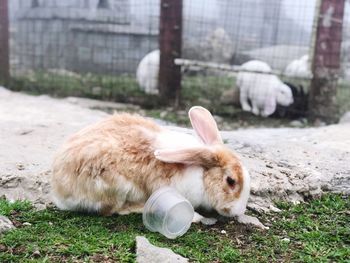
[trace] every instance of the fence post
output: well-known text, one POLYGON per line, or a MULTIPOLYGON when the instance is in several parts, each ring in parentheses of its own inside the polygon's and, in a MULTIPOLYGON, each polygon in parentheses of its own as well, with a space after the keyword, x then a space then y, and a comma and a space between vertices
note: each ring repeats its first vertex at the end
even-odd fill
POLYGON ((174 63, 175 58, 181 58, 182 38, 182 0, 161 0, 160 7, 159 45, 160 49, 160 63, 158 88, 162 101, 167 104, 174 103, 176 107, 178 105, 181 87, 181 67, 174 63))
POLYGON ((335 122, 338 117, 338 108, 336 100, 337 83, 340 66, 340 60, 342 36, 342 28, 344 12, 345 0, 319 0, 319 9, 316 26, 316 36, 314 39, 315 43, 313 43, 314 48, 312 56, 312 68, 313 76, 310 87, 309 106, 309 117, 312 122, 318 119, 330 123, 335 122))
POLYGON ((0 84, 8 84, 9 78, 9 29, 8 0, 0 0, 0 84))

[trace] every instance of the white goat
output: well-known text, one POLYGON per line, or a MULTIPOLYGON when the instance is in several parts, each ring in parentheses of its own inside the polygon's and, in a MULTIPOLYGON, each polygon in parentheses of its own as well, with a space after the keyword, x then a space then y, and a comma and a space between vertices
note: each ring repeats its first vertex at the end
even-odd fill
POLYGON ((160 56, 160 51, 157 49, 147 54, 140 62, 137 68, 136 75, 137 81, 141 89, 143 89, 146 93, 151 94, 158 94, 158 76, 159 72, 160 56))
POLYGON ((293 103, 293 97, 291 89, 286 85, 276 76, 272 74, 265 74, 262 72, 271 73, 271 67, 263 61, 253 60, 242 64, 241 68, 245 71, 238 72, 236 83, 240 91, 240 102, 244 111, 249 111, 256 115, 260 115, 266 117, 274 113, 276 109, 277 104, 284 106, 288 106, 293 103), (246 71, 257 71, 263 73, 249 72, 246 71), (250 100, 251 106, 249 103, 250 100))

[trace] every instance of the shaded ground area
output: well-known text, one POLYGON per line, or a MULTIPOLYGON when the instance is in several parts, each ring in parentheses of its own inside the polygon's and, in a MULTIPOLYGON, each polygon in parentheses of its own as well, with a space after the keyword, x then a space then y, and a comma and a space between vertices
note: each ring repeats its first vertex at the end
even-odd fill
MULTIPOLYGON (((320 194, 324 191, 350 193, 350 124, 344 124, 318 128, 298 129, 285 128, 281 129, 249 129, 222 133, 226 143, 242 155, 243 161, 247 164, 252 176, 252 197, 249 206, 255 210, 268 209, 273 208, 271 200, 278 199, 297 201, 320 194)), ((0 88, 0 164, 0 195, 5 195, 10 199, 25 198, 34 202, 37 206, 41 206, 49 201, 49 188, 48 181, 50 174, 50 165, 54 152, 67 136, 85 126, 107 116, 103 111, 89 109, 90 105, 81 103, 77 100, 67 99, 54 99, 47 96, 40 96, 36 97, 13 92, 0 88)), ((185 132, 192 132, 186 129, 181 129, 185 132)), ((170 129, 180 129, 175 127, 170 129)))

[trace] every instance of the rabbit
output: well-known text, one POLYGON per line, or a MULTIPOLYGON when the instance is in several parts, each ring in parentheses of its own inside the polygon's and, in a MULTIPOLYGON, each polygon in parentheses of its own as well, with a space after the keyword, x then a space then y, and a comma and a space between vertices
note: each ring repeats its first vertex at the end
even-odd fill
POLYGON ((137 68, 136 75, 137 81, 141 89, 145 91, 146 93, 151 94, 158 94, 158 79, 160 59, 160 50, 158 49, 149 53, 144 57, 142 59, 139 64, 137 68))
POLYGON ((242 64, 241 68, 245 71, 238 72, 236 83, 240 91, 240 101, 243 111, 249 111, 256 115, 260 115, 266 117, 274 113, 277 105, 288 106, 293 103, 293 97, 291 89, 286 85, 276 76, 272 74, 263 74, 264 72, 268 73, 272 72, 270 66, 264 62, 255 60, 242 64), (251 72, 246 72, 249 71, 257 71, 263 73, 251 72), (251 106, 249 103, 250 100, 251 106))
POLYGON ((241 65, 241 69, 247 71, 251 71, 264 72, 268 73, 272 71, 272 68, 265 62, 258 60, 251 60, 246 62, 241 65))
POLYGON ((309 68, 309 56, 307 55, 305 55, 300 58, 295 60, 294 60, 288 64, 284 71, 284 75, 288 76, 289 77, 310 78, 311 78, 312 74, 309 68))
POLYGON ((279 105, 278 104, 275 113, 271 116, 273 117, 295 119, 301 118, 305 118, 307 114, 308 106, 308 93, 304 91, 304 87, 301 85, 297 86, 293 84, 288 82, 283 82, 288 86, 289 86, 292 92, 294 100, 292 104, 288 106, 283 106, 279 105))
MULTIPOLYGON (((53 163, 53 173, 51 183, 53 201, 59 209, 68 210, 94 212, 104 215, 138 213, 142 213, 144 204, 151 194, 162 186, 173 186, 177 191, 190 201, 194 208, 203 208, 207 210, 216 210, 219 214, 229 217, 244 215, 250 191, 250 177, 248 172, 237 155, 224 145, 215 121, 209 110, 199 106, 193 106, 188 113, 193 129, 198 136, 172 131, 138 115, 133 115, 125 113, 115 114, 78 132, 69 139, 57 153, 53 163)), ((198 222, 205 217, 196 212, 193 221, 198 222)))

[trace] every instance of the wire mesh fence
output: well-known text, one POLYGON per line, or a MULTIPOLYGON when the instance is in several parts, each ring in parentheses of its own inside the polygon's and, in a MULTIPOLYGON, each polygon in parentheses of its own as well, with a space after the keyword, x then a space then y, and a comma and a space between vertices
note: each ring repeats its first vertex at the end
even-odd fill
MULTIPOLYGON (((11 87, 18 90, 22 89, 36 93, 48 93, 61 96, 72 95, 139 103, 147 106, 159 103, 158 95, 160 60, 161 52, 159 52, 161 10, 165 8, 167 1, 154 0, 12 0, 9 2, 10 28, 10 63, 11 87)), ((181 104, 198 103, 217 111, 223 111, 236 105, 237 109, 241 109, 242 99, 238 79, 242 80, 241 66, 252 60, 263 61, 265 65, 248 65, 247 70, 261 73, 250 76, 250 80, 241 85, 255 86, 245 108, 261 115, 269 115, 260 108, 258 113, 251 97, 259 97, 264 104, 271 97, 272 87, 276 81, 285 81, 290 88, 296 101, 302 101, 293 109, 296 114, 292 117, 305 116, 307 109, 308 93, 315 53, 315 41, 319 16, 319 1, 285 0, 234 0, 185 0, 183 3, 181 53, 173 56, 181 58, 176 64, 181 67, 182 88, 181 93, 181 104)), ((349 109, 350 82, 350 2, 345 0, 343 21, 332 21, 335 10, 329 9, 330 23, 340 23, 342 27, 341 48, 333 47, 341 52, 340 61, 338 95, 342 111, 349 109)), ((323 21, 327 23, 327 16, 323 21)))

